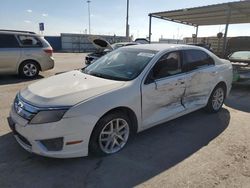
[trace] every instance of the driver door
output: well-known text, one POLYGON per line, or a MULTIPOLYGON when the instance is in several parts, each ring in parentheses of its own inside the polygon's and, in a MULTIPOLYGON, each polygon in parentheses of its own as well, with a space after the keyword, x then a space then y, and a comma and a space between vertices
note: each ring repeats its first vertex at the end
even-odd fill
POLYGON ((166 54, 162 56, 154 66, 150 72, 145 82, 141 87, 142 97, 142 122, 144 128, 148 128, 157 124, 162 123, 184 111, 185 109, 182 103, 182 98, 184 94, 185 88, 185 75, 182 70, 181 53, 177 51, 166 54))

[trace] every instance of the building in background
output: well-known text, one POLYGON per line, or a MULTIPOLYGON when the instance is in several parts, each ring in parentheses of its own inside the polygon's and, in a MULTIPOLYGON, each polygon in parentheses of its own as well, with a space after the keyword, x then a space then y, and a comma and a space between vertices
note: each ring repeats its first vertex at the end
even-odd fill
POLYGON ((54 51, 61 51, 62 49, 61 40, 61 36, 45 36, 44 38, 49 42, 52 47, 54 51))
POLYGON ((159 43, 163 43, 174 44, 183 44, 183 40, 181 39, 172 39, 160 38, 159 41, 159 43))
MULTIPOLYGON (((45 36, 45 39, 50 43, 54 50, 54 51, 71 52, 90 52, 95 51, 95 47, 93 45, 88 39, 91 35, 92 36, 94 35, 82 34, 63 33, 62 32, 60 36, 45 36)), ((111 44, 119 42, 126 42, 127 40, 128 39, 124 36, 120 36, 112 35, 114 36, 104 35, 98 35, 98 37, 100 37, 106 40, 111 44)))
MULTIPOLYGON (((212 49, 215 54, 222 57, 223 51, 223 39, 221 38, 216 37, 218 36, 213 36, 211 37, 199 37, 196 39, 195 39, 191 37, 184 38, 183 40, 185 44, 192 43, 201 43, 210 44, 212 49)), ((227 37, 226 41, 230 38, 228 37, 227 37)))

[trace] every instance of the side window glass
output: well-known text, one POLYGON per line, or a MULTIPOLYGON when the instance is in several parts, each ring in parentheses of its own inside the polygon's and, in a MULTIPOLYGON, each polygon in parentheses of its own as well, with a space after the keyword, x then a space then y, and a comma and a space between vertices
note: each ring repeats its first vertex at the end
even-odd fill
POLYGON ((214 62, 212 58, 206 53, 200 50, 185 50, 184 53, 184 62, 183 60, 184 66, 186 71, 194 70, 205 66, 212 65, 214 64, 214 62))
POLYGON ((181 62, 180 53, 178 52, 171 52, 161 57, 159 61, 157 62, 153 68, 153 75, 154 79, 159 79, 170 76, 178 74, 182 72, 181 66, 181 62))
POLYGON ((6 34, 1 34, 0 37, 0 48, 18 48, 19 46, 18 42, 15 36, 14 35, 6 34))
POLYGON ((36 37, 32 36, 29 36, 22 35, 18 36, 18 37, 22 46, 25 47, 41 47, 42 45, 42 44, 36 37))

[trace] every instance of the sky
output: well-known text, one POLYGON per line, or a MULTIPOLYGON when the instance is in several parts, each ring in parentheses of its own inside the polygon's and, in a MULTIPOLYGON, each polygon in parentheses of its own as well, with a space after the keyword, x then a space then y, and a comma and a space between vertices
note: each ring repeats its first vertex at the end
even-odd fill
MULTIPOLYGON (((45 22, 45 28, 44 35, 60 35, 60 33, 83 33, 88 32, 88 5, 86 0, 12 0, 1 0, 0 13, 0 29, 8 29, 27 30, 39 32, 38 24, 41 22, 45 22)), ((148 36, 148 29, 149 21, 148 14, 153 12, 173 10, 220 3, 228 2, 231 0, 209 0, 197 1, 177 0, 173 1, 167 0, 130 0, 129 18, 130 34, 135 38, 143 37, 144 38, 148 36)), ((127 0, 91 0, 90 6, 91 18, 91 34, 103 35, 111 35, 124 36, 125 34, 126 18, 126 6, 127 0)), ((152 23, 152 39, 156 42, 160 38, 180 39, 184 37, 191 37, 195 31, 194 27, 174 23, 153 18, 152 23)), ((250 35, 250 24, 235 24, 229 26, 228 36, 250 35)), ((199 37, 214 36, 219 32, 224 32, 225 26, 223 25, 219 25, 215 26, 204 26, 199 28, 199 37)))

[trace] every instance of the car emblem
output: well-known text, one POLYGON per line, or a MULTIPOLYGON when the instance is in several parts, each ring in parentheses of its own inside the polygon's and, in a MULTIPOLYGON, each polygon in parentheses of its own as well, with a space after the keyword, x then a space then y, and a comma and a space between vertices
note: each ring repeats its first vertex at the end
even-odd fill
POLYGON ((24 104, 23 106, 23 103, 21 101, 17 101, 19 102, 15 103, 15 108, 17 113, 20 114, 22 112, 24 104))

